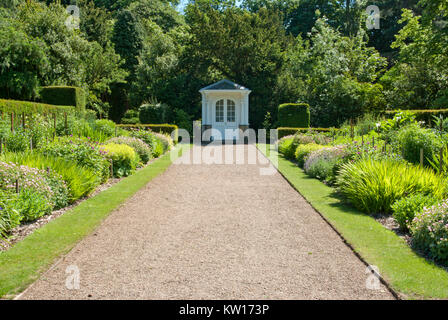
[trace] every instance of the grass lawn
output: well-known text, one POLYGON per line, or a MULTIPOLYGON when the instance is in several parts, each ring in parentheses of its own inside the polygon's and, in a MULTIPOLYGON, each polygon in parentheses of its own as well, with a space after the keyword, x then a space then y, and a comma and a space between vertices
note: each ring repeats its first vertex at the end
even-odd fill
MULTIPOLYGON (((155 177, 163 172, 172 164, 169 153, 154 161, 148 166, 94 197, 85 201, 76 207, 39 229, 9 250, 4 252, 0 252, 0 297, 10 298, 22 291, 52 265, 58 257, 69 252, 79 241, 89 234, 115 209, 155 177)), ((190 147, 189 145, 179 145, 172 152, 179 150, 179 155, 190 147)))
MULTIPOLYGON (((334 189, 327 186, 318 180, 308 177, 303 170, 290 161, 279 155, 278 166, 281 173, 308 202, 329 221, 355 250, 359 254, 370 264, 378 267, 381 274, 394 290, 398 292, 406 298, 440 298, 444 299, 448 298, 448 272, 416 254, 405 242, 393 232, 387 229, 373 218, 358 211, 344 204, 334 193, 334 189)), ((268 153, 265 145, 258 145, 259 149, 265 154, 268 153)), ((270 155, 278 154, 275 150, 270 150, 270 155)))

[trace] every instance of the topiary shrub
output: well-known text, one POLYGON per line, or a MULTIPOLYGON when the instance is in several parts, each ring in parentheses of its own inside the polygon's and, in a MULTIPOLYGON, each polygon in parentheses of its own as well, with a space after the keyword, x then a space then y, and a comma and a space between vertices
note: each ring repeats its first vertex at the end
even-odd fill
POLYGON ((309 105, 304 103, 296 104, 289 103, 287 104, 283 104, 279 106, 278 111, 278 121, 280 127, 301 128, 310 128, 310 109, 309 105))
POLYGON ((445 201, 426 209, 421 212, 416 214, 411 224, 410 229, 412 236, 412 246, 416 249, 428 255, 437 261, 447 266, 448 264, 448 200, 445 201))
POLYGON ((132 147, 125 145, 121 144, 109 143, 110 144, 104 145, 104 149, 107 153, 107 158, 111 159, 113 163, 113 172, 115 177, 124 177, 132 174, 135 170, 140 160, 137 154, 132 147))
POLYGON ((400 226, 401 230, 405 231, 409 231, 409 226, 414 218, 415 214, 419 213, 426 207, 430 207, 437 203, 440 200, 431 195, 415 194, 397 201, 392 205, 393 216, 400 226))
POLYGON ((398 200, 411 195, 419 193, 426 195, 432 195, 437 198, 444 198, 447 194, 447 183, 446 179, 439 175, 435 174, 432 169, 422 168, 403 161, 388 159, 374 160, 370 158, 365 158, 352 163, 344 163, 340 169, 337 180, 337 184, 342 195, 346 197, 356 208, 370 214, 376 214, 380 213, 389 214, 392 212, 392 205, 398 200))
POLYGON ((121 123, 124 124, 136 124, 140 123, 139 114, 140 113, 136 110, 128 110, 126 112, 121 120, 121 123))
POLYGON ((152 151, 149 145, 147 144, 142 140, 138 138, 132 137, 127 137, 119 136, 121 137, 116 137, 111 139, 107 141, 108 145, 109 143, 122 144, 127 145, 131 147, 136 151, 140 158, 144 165, 145 164, 152 158, 152 151))
POLYGON ((299 145, 296 149, 295 154, 295 158, 299 167, 303 168, 305 161, 306 158, 311 152, 319 150, 323 148, 324 148, 324 146, 312 143, 309 144, 301 145, 299 145))
POLYGON ((146 124, 160 124, 165 123, 167 119, 167 115, 169 107, 167 105, 163 104, 143 104, 143 105, 139 107, 139 118, 141 123, 146 124))
POLYGON ((67 106, 75 106, 77 111, 84 114, 86 103, 86 96, 85 92, 82 88, 70 86, 48 86, 42 88, 40 92, 41 99, 43 103, 54 105, 67 106))

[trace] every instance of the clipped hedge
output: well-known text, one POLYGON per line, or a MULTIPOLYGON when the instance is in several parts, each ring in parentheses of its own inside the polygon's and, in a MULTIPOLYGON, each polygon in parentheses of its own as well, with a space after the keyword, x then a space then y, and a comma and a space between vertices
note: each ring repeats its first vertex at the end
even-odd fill
POLYGON ((117 127, 126 128, 133 129, 131 128, 140 129, 149 129, 153 131, 153 132, 171 135, 173 131, 175 132, 173 140, 175 144, 176 143, 178 142, 178 127, 177 125, 165 124, 119 124, 121 125, 117 125, 117 127))
POLYGON ((310 128, 310 108, 308 104, 302 103, 298 104, 289 103, 285 104, 281 104, 278 108, 278 119, 280 127, 289 127, 306 128, 310 128))
POLYGON ((278 139, 280 139, 284 137, 289 135, 293 135, 299 132, 305 133, 308 132, 320 132, 324 133, 326 132, 328 133, 337 131, 339 129, 331 128, 300 128, 284 127, 280 127, 276 130, 278 130, 278 139))
POLYGON ((42 102, 49 104, 57 105, 70 106, 74 106, 78 112, 84 112, 86 104, 86 95, 83 89, 78 87, 64 86, 50 86, 41 88, 40 94, 42 102))
POLYGON ((75 111, 73 107, 69 106, 59 106, 40 103, 35 102, 23 101, 12 100, 0 99, 0 111, 5 113, 9 113, 22 114, 22 113, 29 114, 36 114, 34 113, 43 114, 53 114, 51 113, 60 114, 65 114, 63 113, 71 114, 75 111))
POLYGON ((424 121, 428 124, 432 123, 433 119, 432 120, 433 116, 439 117, 443 115, 443 119, 448 117, 448 109, 427 109, 425 110, 388 110, 383 113, 387 118, 392 118, 398 113, 402 111, 408 111, 412 113, 416 116, 416 120, 419 121, 424 121))

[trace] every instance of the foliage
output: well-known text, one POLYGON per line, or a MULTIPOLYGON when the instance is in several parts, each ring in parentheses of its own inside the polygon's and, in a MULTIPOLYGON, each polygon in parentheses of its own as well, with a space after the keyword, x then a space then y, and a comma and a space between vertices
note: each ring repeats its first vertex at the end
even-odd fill
POLYGON ((49 68, 49 62, 45 52, 45 46, 40 39, 36 39, 27 35, 24 31, 17 27, 4 21, 0 26, 0 43, 2 44, 0 48, 0 97, 4 98, 27 99, 31 99, 38 96, 39 78, 44 76, 49 68))
POLYGON ((30 222, 35 220, 51 212, 52 207, 45 197, 43 195, 28 189, 24 189, 24 190, 20 192, 17 201, 21 204, 17 210, 22 218, 22 222, 30 222))
POLYGON ((318 150, 311 152, 305 160, 304 167, 305 172, 312 177, 325 181, 331 184, 334 184, 339 169, 342 164, 346 162, 348 155, 346 148, 343 146, 333 147, 321 148, 318 150))
POLYGON ((139 119, 142 124, 160 124, 165 123, 168 116, 167 114, 168 110, 168 106, 164 104, 145 104, 139 107, 139 119))
POLYGON ((32 114, 36 113, 43 114, 53 114, 62 115, 65 113, 70 114, 74 113, 73 107, 67 106, 61 106, 49 105, 40 103, 24 101, 8 100, 0 99, 0 111, 7 113, 12 113, 19 114, 23 113, 28 114, 32 114))
POLYGON ((420 149, 423 149, 424 153, 424 164, 429 164, 429 161, 432 161, 442 146, 442 142, 440 136, 433 131, 429 129, 420 128, 418 125, 411 125, 401 128, 393 139, 392 143, 399 152, 400 152, 404 159, 412 163, 418 164, 420 161, 420 149))
POLYGON ((111 139, 107 141, 107 144, 113 143, 116 144, 124 144, 129 146, 133 148, 134 150, 139 156, 144 165, 145 164, 152 158, 152 151, 149 145, 144 142, 143 140, 133 137, 127 137, 119 136, 121 137, 116 137, 111 139))
POLYGON ((294 44, 287 53, 287 60, 280 80, 290 96, 294 96, 298 101, 308 103, 310 107, 312 125, 325 127, 338 126, 348 119, 360 117, 363 113, 382 110, 385 103, 381 93, 383 87, 375 82, 385 66, 386 60, 380 56, 374 48, 368 48, 364 32, 360 30, 357 35, 350 37, 343 36, 336 30, 330 27, 326 19, 320 17, 315 24, 309 41, 304 40, 299 36, 294 44))
POLYGON ((301 133, 307 133, 311 134, 316 133, 320 133, 335 134, 338 130, 335 128, 290 128, 280 127, 277 129, 278 133, 278 138, 280 139, 284 137, 289 135, 293 135, 300 132, 301 133))
MULTIPOLYGON (((157 125, 159 124, 138 124, 136 125, 119 125, 120 128, 142 129, 148 129, 152 132, 159 133, 170 136, 174 143, 178 143, 178 127, 177 125, 163 124, 157 125)), ((145 141, 145 142, 149 144, 149 143, 145 141)))
POLYGON ((426 195, 432 194, 434 197, 443 198, 447 192, 446 181, 442 177, 437 175, 430 169, 423 168, 400 161, 389 159, 374 160, 367 158, 351 163, 346 163, 340 168, 337 183, 341 194, 347 198, 354 206, 360 210, 370 214, 375 214, 379 213, 390 214, 392 210, 392 206, 395 201, 408 196, 419 193, 426 195))
POLYGON ((169 136, 161 133, 154 133, 154 137, 158 144, 162 146, 163 153, 164 153, 172 149, 174 145, 173 139, 169 136))
MULTIPOLYGON (((63 208, 68 202, 72 202, 89 194, 101 183, 101 177, 96 172, 89 167, 83 166, 72 160, 52 156, 48 154, 34 153, 9 153, 3 154, 1 158, 6 161, 42 170, 50 170, 50 173, 55 173, 61 176, 67 186, 69 193, 67 200, 64 192, 59 191, 59 195, 56 201, 56 208, 63 208)), ((57 187, 53 187, 53 190, 60 190, 57 187)))
POLYGON ((68 160, 72 160, 81 166, 92 170, 97 174, 101 181, 105 181, 109 176, 109 162, 105 159, 106 155, 106 152, 102 146, 98 142, 94 142, 87 138, 65 137, 59 137, 53 142, 45 146, 41 150, 42 153, 48 156, 63 158, 68 160))
POLYGON ((101 133, 105 136, 107 137, 111 137, 115 135, 116 124, 113 121, 105 119, 98 119, 100 120, 96 120, 93 126, 94 131, 100 132, 101 133))
POLYGON ((310 126, 310 113, 308 104, 294 104, 288 103, 290 104, 283 104, 279 106, 278 111, 278 121, 280 126, 284 127, 288 127, 307 128, 310 126))
POLYGON ((290 159, 294 159, 295 153, 297 146, 297 145, 294 141, 294 136, 286 136, 284 137, 278 141, 278 150, 285 158, 290 159))
POLYGON ((104 145, 104 149, 107 153, 107 157, 112 160, 113 164, 113 172, 115 177, 123 177, 128 176, 134 172, 140 160, 137 154, 132 147, 125 145, 121 144, 109 143, 110 144, 104 145))
POLYGON ((299 145, 296 149, 295 154, 295 158, 297 162, 299 167, 303 168, 304 164, 305 164, 305 160, 311 152, 319 150, 323 148, 324 148, 324 146, 312 143, 308 144, 299 145))
POLYGON ((41 100, 46 104, 64 106, 75 106, 77 112, 81 113, 84 112, 86 103, 86 97, 85 93, 83 89, 77 87, 63 86, 49 86, 43 87, 40 91, 41 100))
POLYGON ((121 123, 124 124, 136 124, 140 123, 139 114, 139 112, 135 110, 128 110, 126 112, 121 120, 121 123))
POLYGON ((448 214, 447 210, 448 206, 446 200, 437 205, 427 208, 421 212, 416 214, 413 220, 410 228, 412 236, 412 245, 417 249, 427 254, 432 258, 446 265, 448 264, 448 214))
POLYGON ((393 216, 400 226, 403 231, 408 231, 410 225, 413 220, 415 215, 421 212, 424 208, 433 206, 440 200, 431 195, 414 194, 408 197, 403 198, 395 202, 392 206, 393 216))

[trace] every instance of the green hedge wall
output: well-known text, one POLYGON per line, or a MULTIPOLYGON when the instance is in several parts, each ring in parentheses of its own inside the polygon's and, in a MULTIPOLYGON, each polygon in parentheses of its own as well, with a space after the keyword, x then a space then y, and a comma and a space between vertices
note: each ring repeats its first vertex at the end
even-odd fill
POLYGON ((302 103, 298 104, 288 103, 287 104, 283 104, 278 107, 278 121, 280 127, 305 128, 310 127, 310 109, 308 104, 302 103))
POLYGON ((9 113, 22 114, 22 113, 29 114, 37 113, 42 114, 65 114, 63 113, 71 114, 75 114, 75 109, 70 106, 59 106, 39 103, 33 102, 24 101, 10 100, 0 99, 0 111, 5 113, 9 113))
POLYGON ((278 131, 278 139, 280 139, 284 137, 289 135, 293 135, 299 132, 305 133, 309 132, 310 133, 314 132, 329 133, 338 131, 338 129, 334 128, 290 128, 282 127, 277 129, 278 131))
POLYGON ((42 102, 47 104, 69 106, 75 106, 76 110, 80 112, 84 112, 86 104, 86 95, 83 89, 78 87, 62 86, 50 86, 41 88, 40 94, 42 102))
POLYGON ((165 124, 119 124, 121 125, 117 125, 117 127, 126 128, 138 128, 149 129, 155 132, 160 133, 171 135, 173 131, 175 132, 174 141, 176 144, 178 141, 178 127, 177 125, 165 124))

